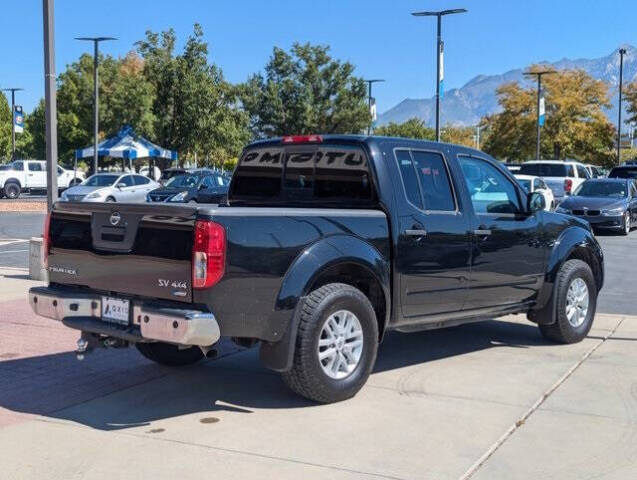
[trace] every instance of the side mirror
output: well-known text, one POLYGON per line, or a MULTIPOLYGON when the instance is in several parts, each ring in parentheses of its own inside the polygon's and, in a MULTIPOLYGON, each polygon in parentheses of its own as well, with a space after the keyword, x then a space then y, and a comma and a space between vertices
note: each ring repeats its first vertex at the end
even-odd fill
POLYGON ((205 184, 201 184, 198 186, 198 190, 202 190, 207 189, 207 186, 205 184))
POLYGON ((124 184, 123 185, 120 181, 120 183, 116 184, 116 188, 120 190, 123 188, 124 184))
POLYGON ((527 211, 532 214, 538 211, 544 210, 546 204, 544 196, 540 193, 536 191, 537 192, 532 192, 527 195, 527 211))

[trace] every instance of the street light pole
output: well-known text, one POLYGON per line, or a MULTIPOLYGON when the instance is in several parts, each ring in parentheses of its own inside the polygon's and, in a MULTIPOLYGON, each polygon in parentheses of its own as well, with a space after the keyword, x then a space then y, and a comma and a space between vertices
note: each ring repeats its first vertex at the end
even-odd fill
MULTIPOLYGON (((386 80, 382 79, 372 79, 368 80, 363 80, 368 83, 368 106, 371 116, 372 98, 372 84, 374 83, 383 82, 386 80)), ((367 131, 367 135, 371 135, 371 128, 373 120, 373 118, 372 118, 368 127, 367 131)))
POLYGON ((618 99, 619 107, 618 117, 617 134, 617 158, 618 164, 621 164, 620 150, 621 146, 621 130, 622 108, 622 99, 623 77, 623 58, 626 53, 626 49, 620 47, 619 51, 620 59, 619 82, 619 101, 618 99))
POLYGON ((45 89, 45 123, 46 145, 47 185, 47 206, 49 213, 58 197, 57 166, 58 168, 57 131, 56 81, 55 66, 54 20, 54 0, 43 0, 43 17, 44 51, 45 89))
POLYGON ((94 122, 94 145, 93 166, 92 170, 94 174, 98 172, 98 146, 99 124, 99 93, 98 74, 99 52, 99 42, 103 41, 118 40, 113 37, 76 37, 75 40, 86 41, 92 41, 94 45, 94 122))
POLYGON ((15 142, 15 92, 24 90, 22 88, 16 87, 14 88, 6 88, 2 90, 4 91, 11 92, 11 113, 12 135, 12 160, 15 160, 15 150, 16 152, 15 142))
POLYGON ((412 12, 413 16, 437 16, 437 70, 436 93, 436 141, 440 142, 440 96, 441 84, 443 80, 443 66, 442 62, 443 48, 443 43, 441 33, 442 21, 442 17, 446 15, 462 13, 468 12, 466 9, 449 9, 451 10, 437 11, 412 12))
POLYGON ((536 160, 540 160, 540 142, 541 130, 540 117, 542 78, 543 75, 554 74, 558 72, 551 70, 545 70, 541 71, 524 72, 525 76, 537 76, 537 94, 536 113, 537 117, 536 122, 536 160))

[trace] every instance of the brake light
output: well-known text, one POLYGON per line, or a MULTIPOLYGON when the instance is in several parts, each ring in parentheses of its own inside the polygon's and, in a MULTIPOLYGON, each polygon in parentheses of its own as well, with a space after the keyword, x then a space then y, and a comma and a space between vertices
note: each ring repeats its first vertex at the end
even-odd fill
POLYGON ((42 247, 43 265, 46 270, 48 270, 48 261, 50 246, 51 245, 50 232, 51 212, 48 212, 45 218, 43 233, 43 242, 42 247))
POLYGON ((310 143, 322 143, 322 135, 296 135, 294 136, 283 136, 281 142, 284 144, 289 144, 310 143))
POLYGON ((195 222, 193 243, 192 262, 192 284, 195 289, 209 288, 218 282, 223 276, 225 271, 226 239, 225 231, 223 226, 208 220, 199 220, 195 222))
POLYGON ((567 178, 567 179, 564 180, 564 189, 565 193, 570 194, 572 190, 573 182, 572 180, 567 178))

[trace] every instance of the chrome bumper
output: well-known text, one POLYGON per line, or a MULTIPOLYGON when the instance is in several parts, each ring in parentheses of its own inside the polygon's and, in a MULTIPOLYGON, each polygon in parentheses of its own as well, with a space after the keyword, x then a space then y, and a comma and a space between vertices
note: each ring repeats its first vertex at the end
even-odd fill
POLYGON ((101 296, 89 293, 68 292, 47 287, 34 287, 29 290, 28 297, 30 306, 37 315, 63 322, 81 330, 82 323, 77 320, 85 319, 94 326, 96 320, 104 324, 109 336, 118 337, 117 332, 122 331, 121 338, 131 339, 131 328, 139 332, 140 341, 147 340, 159 341, 182 345, 211 346, 220 339, 220 329, 217 321, 212 313, 176 308, 156 308, 135 300, 131 300, 132 320, 129 327, 116 328, 108 322, 101 322, 101 296))

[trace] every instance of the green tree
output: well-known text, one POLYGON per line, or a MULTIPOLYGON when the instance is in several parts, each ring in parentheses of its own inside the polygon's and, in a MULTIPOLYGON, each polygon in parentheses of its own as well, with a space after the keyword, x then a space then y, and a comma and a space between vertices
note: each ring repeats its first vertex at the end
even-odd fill
POLYGON ((265 74, 254 74, 241 88, 241 100, 246 111, 250 114, 252 121, 251 128, 257 137, 279 136, 289 134, 330 133, 358 133, 366 129, 371 120, 366 98, 366 90, 364 81, 354 75, 354 66, 350 63, 332 59, 329 53, 329 47, 295 43, 289 53, 279 48, 274 47, 273 54, 265 68, 265 74))
POLYGON ((214 64, 208 64, 208 45, 203 39, 203 30, 196 23, 192 34, 188 39, 182 54, 175 55, 176 36, 172 29, 159 33, 148 31, 144 41, 137 42, 137 49, 144 61, 144 75, 152 84, 155 94, 152 104, 155 138, 160 145, 179 151, 182 157, 197 154, 216 163, 220 163, 237 155, 250 136, 247 114, 238 107, 238 92, 224 80, 221 69, 214 64))
POLYGON ((623 93, 624 100, 627 106, 626 108, 628 115, 627 121, 637 123, 637 80, 625 86, 623 93))
MULTIPOLYGON (((609 107, 607 84, 593 78, 582 70, 562 70, 558 74, 547 76, 544 80, 546 109, 546 121, 542 131, 541 153, 543 158, 576 158, 586 162, 609 165, 612 161, 613 127, 602 110, 609 107)), ((536 121, 536 91, 534 87, 525 88, 516 83, 510 83, 500 87, 497 91, 502 112, 485 118, 484 123, 488 126, 490 134, 484 145, 484 150, 498 158, 516 161, 530 159, 535 157, 536 121)))
POLYGON ((3 163, 9 159, 10 159, 12 151, 11 139, 12 119, 10 107, 7 99, 4 93, 0 92, 0 163, 3 163))
POLYGON ((450 125, 446 125, 441 130, 441 139, 443 142, 466 146, 473 148, 475 147, 475 127, 467 127, 450 125))
POLYGON ((402 123, 389 122, 389 124, 376 127, 374 130, 375 135, 394 137, 435 140, 435 129, 426 126, 423 120, 414 117, 402 123))

